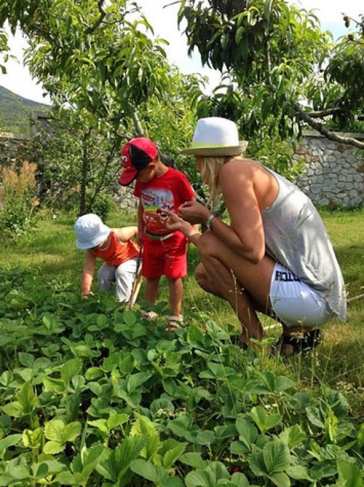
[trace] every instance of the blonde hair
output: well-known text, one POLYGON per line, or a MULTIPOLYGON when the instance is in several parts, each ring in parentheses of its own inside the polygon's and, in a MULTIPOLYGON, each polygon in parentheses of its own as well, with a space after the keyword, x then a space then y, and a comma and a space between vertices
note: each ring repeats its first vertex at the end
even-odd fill
POLYGON ((210 157, 204 156, 206 157, 201 158, 199 167, 202 181, 209 189, 208 205, 212 211, 217 207, 221 199, 221 187, 219 186, 218 177, 220 171, 222 167, 227 161, 231 159, 231 156, 210 157))

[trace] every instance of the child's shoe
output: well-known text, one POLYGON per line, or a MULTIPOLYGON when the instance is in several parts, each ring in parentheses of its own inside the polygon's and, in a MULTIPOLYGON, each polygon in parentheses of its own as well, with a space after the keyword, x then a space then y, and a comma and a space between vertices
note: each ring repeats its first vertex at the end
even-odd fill
POLYGON ((174 332, 178 330, 179 329, 184 327, 184 322, 183 315, 171 315, 173 316, 168 316, 167 321, 166 330, 170 332, 174 332))

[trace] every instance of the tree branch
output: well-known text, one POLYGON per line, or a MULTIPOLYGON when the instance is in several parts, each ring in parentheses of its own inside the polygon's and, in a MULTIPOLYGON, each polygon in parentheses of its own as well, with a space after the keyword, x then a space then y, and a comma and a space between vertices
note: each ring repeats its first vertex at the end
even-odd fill
POLYGON ((364 149, 364 142, 357 139, 351 137, 341 136, 331 131, 324 127, 322 123, 315 120, 308 113, 304 112, 300 106, 295 102, 294 106, 296 113, 298 117, 309 125, 327 138, 336 142, 349 145, 356 147, 360 149, 364 149))
POLYGON ((342 112, 343 110, 339 107, 331 107, 333 108, 329 108, 322 110, 310 112, 307 112, 307 115, 312 118, 323 118, 327 116, 342 112))
POLYGON ((92 33, 100 26, 106 15, 106 13, 103 9, 103 5, 105 0, 99 0, 98 3, 98 9, 100 13, 100 15, 96 22, 86 30, 86 34, 90 34, 92 33))

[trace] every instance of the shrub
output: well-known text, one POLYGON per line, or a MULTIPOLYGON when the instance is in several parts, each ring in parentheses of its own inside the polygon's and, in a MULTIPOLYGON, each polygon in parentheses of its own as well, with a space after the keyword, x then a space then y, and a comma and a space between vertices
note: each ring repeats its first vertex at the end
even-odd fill
POLYGON ((110 211, 113 207, 114 206, 114 202, 112 196, 106 193, 99 193, 94 203, 92 204, 92 208, 90 208, 90 211, 98 215, 101 219, 105 221, 110 211))
POLYGON ((0 224, 3 234, 14 237, 24 232, 34 220, 35 214, 35 210, 39 203, 36 193, 36 179, 37 165, 28 161, 24 161, 19 169, 14 166, 1 168, 0 173, 2 182, 0 188, 0 224))

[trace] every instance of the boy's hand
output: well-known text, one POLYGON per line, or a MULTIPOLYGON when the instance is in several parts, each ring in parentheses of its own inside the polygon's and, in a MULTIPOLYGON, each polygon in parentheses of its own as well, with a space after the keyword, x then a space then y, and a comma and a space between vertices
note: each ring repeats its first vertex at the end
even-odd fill
POLYGON ((192 225, 176 214, 167 210, 164 212, 168 215, 168 219, 166 221, 166 228, 171 231, 181 231, 187 238, 191 238, 191 236, 195 234, 199 234, 198 230, 192 225))
POLYGON ((207 220, 210 215, 210 211, 207 207, 200 203, 194 200, 183 203, 178 209, 178 215, 188 222, 192 224, 204 224, 207 220))

